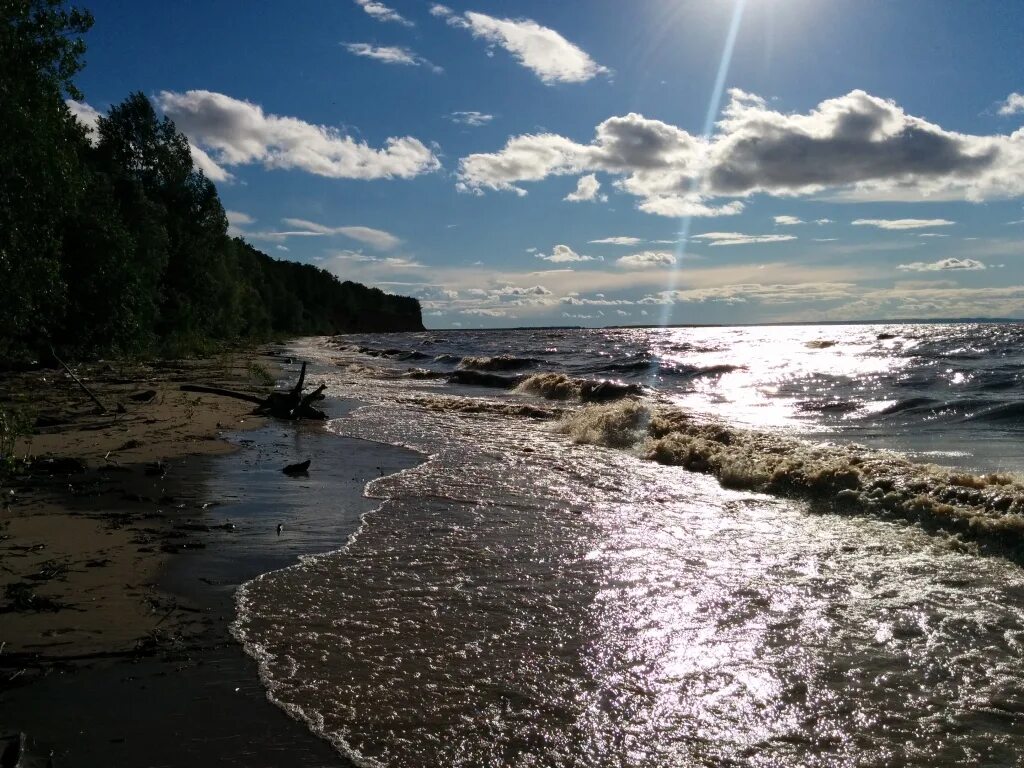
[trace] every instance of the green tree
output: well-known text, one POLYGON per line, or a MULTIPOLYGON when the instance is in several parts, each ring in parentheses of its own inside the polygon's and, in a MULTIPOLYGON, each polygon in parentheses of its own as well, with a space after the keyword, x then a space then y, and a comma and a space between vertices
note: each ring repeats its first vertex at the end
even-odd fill
POLYGON ((81 98, 71 78, 81 69, 84 43, 81 37, 92 25, 92 16, 86 11, 65 8, 62 0, 0 0, 0 308, 0 358, 7 359, 40 350, 40 342, 59 325, 66 288, 61 273, 62 239, 66 218, 76 209, 86 183, 79 158, 87 142, 83 127, 73 118, 64 101, 67 96, 81 98))

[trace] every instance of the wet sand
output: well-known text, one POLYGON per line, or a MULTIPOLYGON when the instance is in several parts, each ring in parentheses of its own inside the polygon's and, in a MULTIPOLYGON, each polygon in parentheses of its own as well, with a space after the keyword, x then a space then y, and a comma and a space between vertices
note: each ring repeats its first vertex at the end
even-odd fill
MULTIPOLYGON (((27 765, 111 766, 277 765, 324 766, 345 764, 332 749, 267 701, 255 666, 230 636, 236 586, 261 572, 290 565, 302 554, 337 549, 358 524, 360 515, 378 503, 361 497, 367 480, 417 463, 417 454, 326 434, 316 425, 252 420, 244 402, 204 397, 182 413, 159 419, 165 434, 145 433, 150 452, 114 472, 99 473, 90 467, 124 427, 93 429, 99 440, 82 434, 51 439, 65 457, 73 450, 88 454, 89 472, 40 483, 4 509, 4 581, 31 585, 32 598, 65 607, 60 610, 23 610, 0 613, 0 735, 21 732, 27 735, 27 765), (314 460, 309 477, 289 478, 279 471, 286 464, 307 458, 314 460), (165 475, 147 474, 141 458, 165 463, 165 475), (252 431, 227 433, 227 441, 205 438, 235 427, 257 427, 252 431), (68 481, 71 488, 91 487, 94 493, 69 493, 56 487, 68 481), (44 572, 51 576, 34 582, 25 578, 44 572)), ((240 389, 242 373, 203 379, 240 389)), ((344 412, 344 403, 328 401, 325 405, 332 418, 344 412)), ((169 400, 173 381, 153 386, 169 400)), ((155 419, 152 410, 131 422, 136 423, 155 419)))

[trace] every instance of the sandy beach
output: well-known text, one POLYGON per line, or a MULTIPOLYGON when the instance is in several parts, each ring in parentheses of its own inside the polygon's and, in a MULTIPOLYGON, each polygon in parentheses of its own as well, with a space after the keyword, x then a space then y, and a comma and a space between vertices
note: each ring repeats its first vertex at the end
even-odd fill
MULTIPOLYGON (((30 765, 114 765, 280 765, 283 754, 294 765, 338 765, 336 753, 266 700, 255 666, 229 635, 237 585, 265 571, 290 565, 302 554, 338 548, 373 502, 361 497, 367 480, 416 462, 414 454, 333 437, 313 423, 290 424, 251 416, 252 406, 239 400, 180 392, 181 383, 203 383, 258 394, 269 392, 274 376, 295 377, 287 358, 261 350, 214 359, 156 364, 123 371, 97 364, 79 373, 111 413, 97 414, 89 398, 63 372, 43 371, 6 378, 4 390, 13 398, 31 393, 42 423, 26 448, 38 458, 33 469, 5 487, 0 532, 3 551, 0 639, 0 734, 22 738, 30 765), (312 458, 315 466, 307 478, 288 478, 280 468, 299 459, 312 458), (347 467, 341 473, 318 473, 316 465, 347 467)), ((328 401, 328 413, 340 416, 346 404, 328 401)))

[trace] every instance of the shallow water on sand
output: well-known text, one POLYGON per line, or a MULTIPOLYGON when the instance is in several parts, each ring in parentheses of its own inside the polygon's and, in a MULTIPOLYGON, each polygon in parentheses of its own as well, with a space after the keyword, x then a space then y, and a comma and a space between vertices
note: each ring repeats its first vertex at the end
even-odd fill
POLYGON ((272 698, 362 764, 394 766, 676 766, 1015 765, 1024 753, 1024 570, 1002 558, 979 555, 969 542, 872 517, 820 514, 807 503, 722 488, 714 478, 642 460, 633 451, 575 444, 551 422, 509 410, 525 398, 490 393, 466 406, 464 390, 392 377, 355 355, 324 346, 301 351, 320 360, 329 389, 357 397, 369 405, 329 425, 335 433, 413 447, 431 458, 417 467, 369 483, 368 492, 382 501, 345 548, 257 578, 241 590, 236 631, 258 661, 272 698))

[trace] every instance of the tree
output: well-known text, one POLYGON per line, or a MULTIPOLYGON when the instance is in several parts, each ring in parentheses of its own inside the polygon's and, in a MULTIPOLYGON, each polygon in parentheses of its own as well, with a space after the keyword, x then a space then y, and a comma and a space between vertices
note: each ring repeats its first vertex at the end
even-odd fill
POLYGON ((0 308, 0 357, 8 358, 36 352, 38 339, 59 324, 65 288, 61 273, 62 239, 65 219, 76 209, 85 187, 80 157, 87 144, 84 129, 74 120, 63 99, 80 96, 71 79, 81 69, 84 44, 81 38, 93 23, 89 12, 64 8, 62 0, 0 0, 0 308))
POLYGON ((263 338, 271 334, 324 334, 350 330, 401 330, 421 328, 419 302, 347 282, 311 265, 277 261, 227 234, 227 219, 214 184, 193 166, 190 143, 167 117, 159 117, 146 95, 136 91, 97 120, 96 147, 69 110, 64 98, 82 98, 72 80, 80 69, 84 45, 81 37, 93 24, 89 13, 64 6, 63 0, 0 0, 0 363, 45 352, 51 344, 78 357, 169 347, 179 352, 196 352, 212 341, 263 338))

